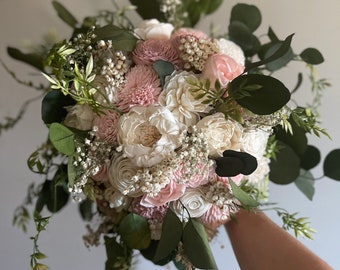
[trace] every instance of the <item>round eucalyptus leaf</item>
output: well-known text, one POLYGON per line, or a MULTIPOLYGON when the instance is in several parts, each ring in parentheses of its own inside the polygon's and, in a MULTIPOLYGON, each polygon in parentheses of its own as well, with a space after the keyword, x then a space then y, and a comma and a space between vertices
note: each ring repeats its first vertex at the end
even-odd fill
POLYGON ((273 182, 277 184, 288 184, 294 182, 297 177, 299 176, 300 172, 300 159, 293 149, 287 145, 280 143, 283 148, 277 153, 276 158, 271 160, 270 164, 270 168, 269 179, 273 182))
POLYGON ((255 6, 254 5, 242 4, 236 4, 232 9, 231 13, 230 22, 231 23, 235 21, 238 21, 244 23, 248 28, 251 32, 253 32, 260 26, 262 19, 260 10, 255 6))
POLYGON ((300 56, 302 59, 304 61, 309 64, 316 65, 320 64, 324 62, 324 59, 320 51, 314 48, 308 48, 304 50, 303 50, 300 56))
POLYGON ((328 154, 325 159, 324 162, 323 168, 325 176, 326 176, 334 180, 336 180, 340 181, 340 149, 336 149, 334 150, 333 150, 329 153, 328 154))
MULTIPOLYGON (((294 54, 291 48, 284 54, 284 55, 277 59, 273 61, 266 64, 267 69, 271 71, 275 71, 280 69, 287 65, 294 57, 294 54)), ((269 47, 264 56, 264 58, 268 58, 272 55, 281 47, 282 43, 280 42, 273 44, 269 47)))
POLYGON ((259 74, 246 74, 248 75, 243 75, 236 78, 230 83, 229 88, 229 93, 234 97, 238 104, 256 114, 263 115, 267 115, 275 112, 283 107, 290 99, 290 93, 289 91, 282 82, 270 76, 263 75, 259 74))
POLYGON ((313 168, 318 165, 321 159, 321 155, 319 149, 311 145, 308 145, 304 154, 301 159, 301 167, 307 171, 313 168))

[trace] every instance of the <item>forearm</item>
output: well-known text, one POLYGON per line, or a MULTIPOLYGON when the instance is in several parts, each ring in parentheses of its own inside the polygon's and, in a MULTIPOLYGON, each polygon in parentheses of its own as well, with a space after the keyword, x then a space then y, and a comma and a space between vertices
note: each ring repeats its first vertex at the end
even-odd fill
POLYGON ((256 270, 273 269, 278 270, 282 269, 297 270, 305 269, 314 270, 325 270, 332 269, 330 266, 308 249, 296 239, 277 225, 261 212, 256 213, 252 213, 242 210, 236 216, 236 221, 232 220, 226 224, 226 228, 236 256, 241 269, 250 270, 256 270))

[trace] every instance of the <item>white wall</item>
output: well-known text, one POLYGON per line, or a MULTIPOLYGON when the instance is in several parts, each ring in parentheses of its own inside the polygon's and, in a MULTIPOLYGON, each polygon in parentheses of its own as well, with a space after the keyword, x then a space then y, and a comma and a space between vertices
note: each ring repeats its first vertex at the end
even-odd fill
MULTIPOLYGON (((324 126, 333 138, 332 142, 324 137, 320 140, 314 140, 324 154, 333 148, 340 148, 338 109, 340 79, 338 67, 339 57, 340 2, 336 0, 318 1, 319 0, 281 1, 249 0, 243 2, 252 3, 260 7, 264 18, 261 33, 266 32, 269 23, 282 38, 295 31, 293 46, 297 52, 309 46, 316 47, 322 51, 327 61, 318 69, 320 76, 330 79, 332 86, 324 95, 323 104, 320 110, 324 126)), ((32 225, 26 235, 11 225, 14 208, 21 203, 25 195, 28 184, 40 179, 26 168, 26 158, 45 139, 47 132, 40 119, 40 105, 37 101, 28 110, 24 118, 16 128, 0 136, 0 179, 1 183, 0 196, 0 253, 1 269, 29 269, 29 257, 33 246, 29 237, 35 232, 32 225)), ((297 211, 305 216, 309 216, 314 227, 318 232, 315 236, 315 240, 302 240, 308 247, 327 261, 336 269, 340 269, 339 245, 340 212, 338 207, 340 203, 340 184, 328 179, 323 179, 316 183, 316 193, 313 203, 309 202, 293 185, 283 187, 271 185, 272 200, 292 212, 297 211)), ((61 37, 67 37, 69 30, 56 16, 49 1, 43 0, 0 0, 0 58, 23 79, 28 73, 38 80, 39 74, 7 57, 5 47, 9 46, 19 47, 25 39, 39 43, 42 34, 54 27, 61 37)), ((105 251, 103 247, 92 249, 90 253, 84 246, 81 238, 85 230, 76 209, 76 205, 70 205, 62 213, 55 216, 45 232, 41 235, 40 248, 50 256, 46 261, 52 270, 67 269, 104 269, 105 251)), ((20 105, 26 98, 35 96, 36 92, 19 85, 0 67, 0 119, 7 115, 14 116, 20 105)), ((213 241, 213 247, 220 269, 239 269, 225 234, 222 230, 220 237, 213 241)), ((107 0, 90 1, 80 0, 66 1, 62 1, 78 18, 105 7, 111 7, 111 2, 107 0)), ((228 0, 213 18, 208 18, 202 28, 206 29, 212 19, 222 27, 228 25, 230 8, 238 1, 228 0)), ((281 74, 288 86, 293 86, 296 78, 293 67, 289 67, 281 74)), ((141 259, 136 269, 162 269, 149 266, 141 259)), ((302 103, 310 92, 306 91, 298 97, 302 103)), ((322 172, 318 169, 313 172, 318 177, 322 172)), ((277 221, 276 213, 267 213, 277 221)))

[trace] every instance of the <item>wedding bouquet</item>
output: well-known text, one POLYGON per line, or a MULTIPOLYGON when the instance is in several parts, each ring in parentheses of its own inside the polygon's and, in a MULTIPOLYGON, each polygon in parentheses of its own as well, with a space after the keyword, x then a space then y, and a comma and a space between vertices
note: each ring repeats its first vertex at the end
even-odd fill
MULTIPOLYGON (((316 147, 308 145, 306 133, 328 134, 317 125, 317 108, 290 105, 291 96, 301 85, 303 75, 299 74, 296 88, 290 91, 282 82, 270 75, 294 60, 306 62, 318 104, 320 96, 317 91, 329 85, 325 80, 318 80, 314 75, 314 66, 324 61, 318 49, 308 48, 296 55, 291 48, 292 35, 280 40, 270 27, 267 35, 270 39, 262 45, 254 33, 261 23, 261 14, 254 5, 239 4, 233 7, 227 35, 207 34, 193 27, 202 14, 210 14, 218 8, 223 1, 136 1, 131 2, 143 19, 137 26, 133 26, 126 14, 132 7, 103 12, 80 23, 59 3, 54 1, 53 5, 61 19, 74 29, 72 37, 56 43, 41 53, 24 53, 14 48, 7 48, 10 55, 39 69, 50 84, 46 87, 35 87, 45 93, 42 102, 42 118, 49 129, 49 136, 46 142, 29 157, 28 164, 32 171, 47 176, 40 187, 31 187, 29 197, 36 197, 35 216, 38 232, 44 229, 49 219, 39 215, 45 207, 52 213, 60 211, 70 200, 78 201, 82 217, 87 221, 99 219, 99 225, 95 228, 88 225, 89 232, 84 238, 86 245, 98 245, 103 235, 107 252, 106 269, 129 269, 134 250, 139 250, 142 255, 156 264, 163 265, 173 261, 179 269, 217 269, 208 241, 214 237, 219 226, 228 221, 241 208, 256 209, 268 199, 267 184, 269 180, 281 184, 294 182, 311 199, 314 192, 310 170, 320 162, 320 156, 316 147)), ((282 211, 277 211, 283 218, 285 228, 293 228, 296 234, 309 237, 310 229, 307 222, 294 220, 294 216, 282 211)), ((335 163, 340 151, 334 150, 326 158, 324 164, 325 175, 336 180, 340 179, 335 163)), ((15 222, 24 227, 29 215, 24 205, 16 209, 15 222)), ((35 238, 35 249, 31 262, 32 269, 45 269, 39 261, 45 255, 39 251, 35 238)))

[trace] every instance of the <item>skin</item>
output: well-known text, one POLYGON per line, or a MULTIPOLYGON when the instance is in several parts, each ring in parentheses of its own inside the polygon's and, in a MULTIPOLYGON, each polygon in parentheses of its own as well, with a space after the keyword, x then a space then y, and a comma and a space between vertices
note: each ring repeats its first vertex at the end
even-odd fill
POLYGON ((255 213, 242 210, 236 215, 236 220, 232 220, 225 224, 226 229, 228 234, 238 262, 241 269, 250 270, 264 270, 268 269, 283 270, 302 270, 306 269, 311 270, 329 270, 333 268, 303 245, 303 244, 284 230, 271 220, 263 213, 259 211, 255 213))

